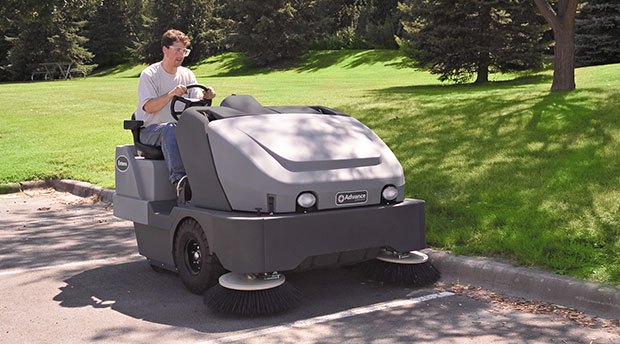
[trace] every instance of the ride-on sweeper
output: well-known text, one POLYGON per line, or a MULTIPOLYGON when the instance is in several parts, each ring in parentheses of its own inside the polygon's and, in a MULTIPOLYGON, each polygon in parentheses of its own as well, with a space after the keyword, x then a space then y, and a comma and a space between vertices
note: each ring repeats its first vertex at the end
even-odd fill
POLYGON ((171 104, 172 115, 178 119, 177 140, 189 181, 179 193, 168 181, 168 171, 158 148, 141 144, 139 139, 140 121, 125 121, 125 128, 133 131, 135 144, 116 146, 116 190, 113 200, 115 216, 134 222, 139 251, 156 271, 167 270, 177 272, 186 287, 193 293, 204 294, 207 306, 217 311, 241 315, 262 315, 288 310, 300 300, 300 291, 286 282, 283 272, 366 262, 363 270, 373 279, 416 286, 434 283, 440 276, 424 254, 415 251, 426 247, 424 201, 404 197, 404 175, 400 163, 384 142, 365 125, 346 114, 323 106, 263 106, 249 95, 230 95, 217 106, 207 106, 199 100, 176 97, 171 104))

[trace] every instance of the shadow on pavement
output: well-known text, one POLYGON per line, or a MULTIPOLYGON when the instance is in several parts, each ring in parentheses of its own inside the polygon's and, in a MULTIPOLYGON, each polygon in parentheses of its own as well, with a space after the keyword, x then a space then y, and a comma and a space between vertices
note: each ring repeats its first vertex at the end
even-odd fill
MULTIPOLYGON (((128 316, 150 322, 191 329, 220 337, 226 333, 288 324, 295 321, 321 316, 392 300, 431 294, 431 289, 417 290, 384 285, 359 278, 357 269, 331 269, 289 274, 287 280, 304 291, 304 300, 298 308, 288 313, 268 317, 253 319, 230 317, 212 313, 202 304, 202 297, 188 292, 174 273, 158 273, 151 270, 146 262, 133 262, 101 267, 79 273, 65 280, 66 285, 54 299, 63 307, 81 307, 108 308, 128 316)), ((509 342, 513 340, 545 340, 549 338, 565 338, 570 341, 583 341, 583 336, 573 324, 546 318, 537 323, 534 315, 496 309, 490 304, 459 295, 455 295, 410 306, 345 318, 334 319, 323 324, 330 330, 317 339, 323 342, 366 342, 379 338, 390 338, 390 342, 408 342, 459 339, 465 336, 473 338, 494 338, 509 342)), ((269 337, 283 343, 292 343, 308 340, 308 331, 302 331, 304 337, 296 337, 299 328, 292 327, 283 332, 270 333, 269 337)), ((106 334, 102 333, 96 339, 101 339, 106 334)))
MULTIPOLYGON (((186 327, 208 333, 235 331, 264 326, 272 326, 358 307, 405 297, 413 291, 410 289, 385 286, 375 282, 369 282, 358 276, 356 269, 338 269, 320 270, 287 275, 287 281, 302 289, 304 297, 300 306, 291 312, 264 318, 254 319, 231 317, 211 312, 203 303, 201 296, 193 294, 186 290, 181 281, 174 273, 168 272, 159 273, 152 270, 145 261, 104 266, 81 272, 65 280, 66 285, 54 299, 63 307, 81 307, 108 308, 132 317, 155 323, 186 327)), ((423 289, 416 292, 423 294, 432 293, 431 289, 423 289)))
POLYGON ((10 217, 6 216, 0 220, 0 269, 23 268, 34 268, 88 260, 105 259, 131 255, 137 251, 133 227, 130 222, 114 218, 110 214, 102 205, 82 204, 60 204, 47 202, 51 204, 26 205, 22 208, 13 208, 10 212, 10 217))

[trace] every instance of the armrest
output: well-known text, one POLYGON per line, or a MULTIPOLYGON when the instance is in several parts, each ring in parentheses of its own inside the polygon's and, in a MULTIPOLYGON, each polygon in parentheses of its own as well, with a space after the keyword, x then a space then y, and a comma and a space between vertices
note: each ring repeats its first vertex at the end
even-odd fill
POLYGON ((124 120, 124 129, 129 130, 136 130, 140 128, 141 128, 144 123, 142 120, 124 120))

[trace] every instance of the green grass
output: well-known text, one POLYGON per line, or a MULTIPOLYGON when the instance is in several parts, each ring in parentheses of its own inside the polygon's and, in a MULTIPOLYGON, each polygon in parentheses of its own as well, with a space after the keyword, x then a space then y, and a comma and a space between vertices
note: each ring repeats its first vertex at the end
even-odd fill
MULTIPOLYGON (((323 104, 350 113, 371 127, 395 152, 405 167, 408 196, 425 199, 427 203, 427 239, 431 245, 451 250, 455 253, 503 257, 523 265, 531 265, 580 278, 620 285, 620 120, 620 65, 581 68, 576 71, 577 91, 565 93, 550 93, 551 72, 532 75, 493 75, 494 81, 485 85, 442 85, 432 75, 407 68, 406 62, 396 51, 339 51, 310 53, 298 63, 272 70, 247 68, 240 55, 228 54, 208 59, 193 68, 200 82, 215 86, 220 100, 229 93, 251 94, 264 104, 277 105, 323 104)), ((0 165, 0 183, 56 177, 84 180, 109 188, 114 188, 114 146, 132 142, 129 132, 122 130, 122 121, 135 110, 137 77, 143 66, 121 66, 115 70, 81 80, 0 84, 0 149, 4 163, 0 165)))

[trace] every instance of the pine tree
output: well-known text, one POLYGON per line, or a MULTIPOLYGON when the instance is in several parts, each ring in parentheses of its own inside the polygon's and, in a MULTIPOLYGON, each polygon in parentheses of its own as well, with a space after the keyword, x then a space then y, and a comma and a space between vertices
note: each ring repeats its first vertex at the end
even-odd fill
POLYGON ((18 80, 27 78, 35 64, 45 62, 60 62, 71 61, 75 67, 87 67, 93 56, 85 47, 87 40, 83 35, 83 31, 86 21, 82 20, 92 8, 88 0, 76 0, 72 1, 58 0, 46 1, 29 0, 21 2, 16 2, 12 10, 16 35, 8 38, 11 44, 7 58, 8 62, 7 69, 12 74, 12 78, 18 80))
POLYGON ((234 49, 242 52, 256 65, 263 66, 278 61, 292 58, 298 56, 306 46, 307 42, 314 40, 318 31, 319 18, 316 11, 316 1, 298 0, 229 0, 227 4, 230 17, 236 24, 236 29, 231 38, 234 49))
POLYGON ((576 17, 576 33, 575 37, 576 49, 576 65, 581 66, 596 65, 614 63, 620 62, 620 3, 616 0, 590 0, 576 17))
POLYGON ((373 0, 375 4, 374 12, 368 24, 366 25, 364 37, 368 41, 372 48, 398 49, 398 45, 395 39, 400 33, 400 13, 397 7, 399 0, 373 0))
POLYGON ((321 22, 318 42, 314 44, 317 49, 367 49, 371 48, 384 49, 398 49, 395 38, 400 28, 400 14, 397 8, 398 0, 346 0, 335 2, 331 0, 319 0, 317 6, 321 14, 321 22))
POLYGON ((181 30, 190 37, 192 53, 185 59, 185 63, 190 64, 194 63, 206 57, 209 52, 209 43, 213 41, 210 35, 211 25, 214 21, 214 14, 216 7, 215 0, 187 0, 178 2, 156 1, 152 1, 147 9, 149 19, 144 40, 141 44, 141 61, 151 63, 159 61, 162 57, 161 38, 164 32, 170 29, 174 29, 181 30))
POLYGON ((414 0, 404 3, 399 3, 399 8, 403 14, 403 37, 397 40, 404 52, 411 57, 417 67, 428 69, 443 81, 448 80, 459 82, 464 82, 476 75, 476 83, 487 82, 489 73, 495 71, 505 72, 540 68, 542 64, 542 51, 544 47, 541 40, 543 29, 532 2, 528 0, 414 0))
POLYGON ((17 30, 13 19, 11 15, 14 11, 15 6, 19 0, 7 0, 3 6, 0 6, 0 81, 4 81, 9 80, 11 74, 7 68, 9 64, 8 57, 8 53, 12 46, 11 41, 6 37, 13 37, 17 36, 17 30))
POLYGON ((89 39, 87 47, 94 55, 93 62, 100 66, 114 66, 128 61, 131 57, 132 40, 130 19, 127 15, 129 8, 126 0, 101 0, 96 10, 89 20, 87 27, 87 35, 89 39))

